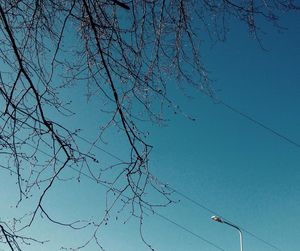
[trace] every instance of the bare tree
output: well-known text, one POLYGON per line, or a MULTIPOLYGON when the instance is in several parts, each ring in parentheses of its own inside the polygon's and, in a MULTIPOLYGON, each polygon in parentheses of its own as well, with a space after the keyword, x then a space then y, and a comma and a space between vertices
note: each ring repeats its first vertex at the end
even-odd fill
POLYGON ((24 218, 9 222, 0 221, 0 241, 12 250, 22 250, 22 245, 39 240, 21 235, 23 229, 28 229, 37 217, 44 216, 52 223, 63 225, 70 228, 79 229, 90 226, 90 222, 78 221, 66 224, 51 217, 49 212, 44 207, 45 196, 65 169, 78 167, 79 176, 85 172, 91 179, 106 186, 109 194, 113 192, 113 202, 109 203, 102 221, 92 224, 95 230, 93 235, 82 247, 94 241, 102 248, 97 238, 97 230, 106 220, 115 203, 121 201, 142 223, 144 211, 171 203, 170 190, 156 179, 149 170, 148 162, 151 146, 146 142, 147 132, 138 128, 144 120, 162 124, 165 120, 164 112, 172 110, 181 113, 180 109, 168 94, 168 85, 172 82, 176 82, 180 88, 189 85, 210 96, 214 95, 208 76, 200 57, 200 39, 202 35, 210 36, 212 40, 224 40, 228 29, 228 18, 233 17, 244 23, 254 38, 259 40, 261 31, 256 21, 261 18, 279 28, 277 21, 282 13, 300 9, 290 0, 276 0, 260 1, 256 0, 234 1, 222 0, 218 1, 210 0, 199 1, 191 0, 133 0, 129 1, 107 0, 58 1, 54 0, 0 0, 0 100, 1 108, 0 123, 1 170, 10 172, 16 181, 19 194, 18 205, 25 200, 32 200, 32 209, 24 218), (107 123, 101 125, 101 131, 95 137, 94 146, 101 141, 104 133, 110 128, 118 129, 127 138, 129 150, 128 160, 123 160, 106 168, 97 168, 98 161, 91 151, 83 151, 78 142, 79 130, 72 130, 55 118, 59 116, 75 116, 60 93, 67 88, 78 88, 84 82, 88 94, 104 101, 102 111, 108 119, 107 123), (146 192, 151 190, 159 193, 164 198, 164 202, 154 203, 145 197, 146 192), (112 173, 105 179, 100 178, 103 172, 112 173))

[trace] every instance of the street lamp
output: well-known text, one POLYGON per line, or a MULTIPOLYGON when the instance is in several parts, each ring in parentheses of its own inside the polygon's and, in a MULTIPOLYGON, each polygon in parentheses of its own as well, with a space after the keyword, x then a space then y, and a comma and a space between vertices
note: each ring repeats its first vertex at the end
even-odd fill
POLYGON ((238 230, 240 238, 240 251, 243 251, 243 238, 241 229, 237 226, 231 223, 226 221, 218 216, 212 216, 211 219, 217 222, 226 224, 238 230))

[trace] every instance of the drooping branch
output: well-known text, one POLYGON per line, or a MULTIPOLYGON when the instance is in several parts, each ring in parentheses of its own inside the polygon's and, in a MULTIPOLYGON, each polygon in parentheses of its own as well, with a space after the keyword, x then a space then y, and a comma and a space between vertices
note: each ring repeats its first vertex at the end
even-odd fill
MULTIPOLYGON (((128 218, 135 217, 142 223, 145 208, 151 209, 172 203, 171 192, 150 172, 149 158, 152 147, 148 143, 148 131, 143 129, 145 122, 164 124, 168 122, 168 113, 172 112, 186 115, 168 91, 175 85, 184 91, 187 86, 211 96, 215 96, 208 74, 202 61, 200 38, 209 37, 213 40, 225 40, 228 29, 228 17, 233 17, 242 22, 256 39, 260 39, 260 21, 264 20, 280 28, 278 21, 282 11, 300 10, 293 0, 271 0, 263 3, 255 0, 240 1, 222 0, 224 1, 168 0, 149 1, 145 0, 121 1, 117 0, 95 0, 69 1, 47 0, 42 1, 30 0, 8 1, 3 0, 0 5, 1 22, 0 27, 0 103, 4 109, 0 112, 0 130, 1 170, 8 171, 16 178, 20 197, 17 205, 23 202, 23 198, 33 201, 31 211, 15 225, 17 230, 28 228, 39 215, 44 216, 51 223, 73 228, 75 224, 67 224, 56 219, 44 204, 48 194, 57 180, 61 181, 75 178, 69 173, 74 172, 79 182, 82 175, 93 181, 107 186, 107 204, 103 219, 86 226, 95 228, 94 235, 82 246, 86 246, 93 240, 102 248, 97 237, 97 230, 107 219, 117 205, 124 211, 129 206, 131 214, 128 218), (83 145, 79 144, 80 128, 72 129, 65 118, 76 117, 77 99, 66 95, 67 88, 78 88, 81 92, 83 85, 87 91, 87 96, 99 106, 100 113, 92 115, 101 118, 100 130, 95 133, 93 142, 87 141, 90 145, 88 150, 83 151, 83 145), (126 140, 127 158, 118 157, 105 167, 101 166, 101 160, 97 159, 97 150, 101 149, 98 144, 105 141, 106 132, 116 131, 120 137, 126 140), (146 195, 150 193, 157 193, 161 195, 159 202, 150 200, 146 195), (65 99, 71 99, 76 105, 72 105, 65 99)), ((18 250, 15 229, 2 224, 0 230, 9 248, 18 250)), ((141 229, 142 239, 146 242, 141 229)))

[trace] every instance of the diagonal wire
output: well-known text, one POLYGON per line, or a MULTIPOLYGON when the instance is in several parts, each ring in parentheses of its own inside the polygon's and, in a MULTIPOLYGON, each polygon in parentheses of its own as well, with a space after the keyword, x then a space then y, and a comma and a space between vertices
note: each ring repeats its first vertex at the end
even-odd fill
MULTIPOLYGON (((261 122, 245 113, 234 107, 226 103, 225 102, 210 95, 206 94, 209 98, 213 100, 216 104, 220 104, 229 110, 246 119, 254 124, 255 124, 268 131, 274 135, 299 148, 300 148, 300 144, 288 137, 268 126, 267 126, 261 122)), ((172 189, 177 194, 191 202, 195 205, 211 213, 220 215, 213 210, 206 206, 193 199, 169 185, 167 186, 172 189)), ((87 143, 117 160, 122 161, 124 161, 117 156, 109 152, 95 144, 83 137, 78 135, 75 136, 87 143)), ((265 244, 277 250, 281 251, 281 249, 251 232, 242 227, 241 228, 242 230, 251 236, 265 244)), ((223 217, 221 217, 225 219, 227 218, 223 217)))
MULTIPOLYGON (((158 213, 158 212, 143 205, 141 205, 143 208, 155 215, 170 223, 184 231, 190 234, 204 242, 212 246, 217 249, 222 251, 226 251, 226 250, 209 240, 194 232, 188 228, 167 217, 162 214, 158 213)), ((112 190, 118 193, 123 197, 127 199, 129 199, 129 197, 125 195, 119 190, 106 184, 97 182, 97 184, 112 190)), ((82 175, 96 182, 94 178, 87 174, 77 169, 70 165, 67 165, 68 167, 82 175)), ((37 148, 33 145, 27 142, 26 144, 30 147, 35 149, 39 152, 49 157, 53 157, 50 154, 42 150, 37 148)), ((64 162, 58 159, 57 160, 58 162, 62 163, 64 162)), ((22 140, 22 139, 16 136, 15 136, 18 140, 22 140)), ((100 149, 99 147, 95 145, 95 147, 100 149)), ((134 201, 137 205, 139 203, 135 201, 134 201)), ((0 167, 4 168, 5 167, 1 165, 0 167)), ((111 154, 109 155, 113 156, 115 155, 111 154)), ((120 159, 118 158, 118 160, 122 160, 120 159)))
MULTIPOLYGON (((180 196, 191 202, 195 205, 204 210, 213 214, 218 215, 224 219, 228 221, 231 221, 207 206, 193 199, 187 195, 173 187, 169 185, 167 185, 167 187, 180 196)), ((283 251, 282 250, 273 244, 267 241, 255 234, 242 227, 240 227, 243 231, 256 239, 260 241, 266 245, 276 250, 281 251, 283 251)), ((99 150, 103 151, 103 149, 97 145, 92 143, 92 142, 81 136, 77 135, 76 135, 78 138, 89 144, 93 146, 99 150)), ((120 161, 121 161, 125 162, 117 156, 111 153, 109 153, 109 155, 120 161)), ((105 153, 108 151, 104 151, 105 153)))
POLYGON ((274 135, 299 148, 300 148, 300 144, 295 141, 292 139, 275 130, 252 117, 245 113, 230 105, 226 103, 221 100, 218 100, 217 103, 222 105, 226 108, 237 114, 242 117, 246 118, 249 121, 263 128, 268 131, 274 135))
MULTIPOLYGON (((223 219, 229 222, 233 222, 231 221, 217 212, 213 210, 201 203, 195 200, 188 196, 176 189, 168 185, 167 185, 170 189, 179 195, 192 203, 197 206, 203 209, 208 212, 213 213, 211 214, 217 215, 223 219)), ((279 251, 283 251, 281 249, 269 242, 265 240, 253 233, 249 231, 244 228, 239 226, 241 230, 246 233, 260 241, 266 245, 275 249, 279 251)))
MULTIPOLYGON (((141 205, 142 207, 153 214, 174 225, 184 231, 190 234, 208 244, 214 247, 219 250, 225 251, 226 250, 222 248, 211 241, 194 232, 188 228, 171 219, 160 213, 143 205, 141 205)), ((118 193, 123 197, 127 199, 131 199, 130 198, 122 193, 123 192, 119 190, 106 184, 101 183, 97 183, 109 189, 112 189, 113 191, 118 193)), ((71 166, 70 166, 74 171, 79 172, 85 176, 86 177, 95 181, 91 176, 74 168, 71 166)), ((139 205, 138 202, 135 201, 133 202, 139 205)))

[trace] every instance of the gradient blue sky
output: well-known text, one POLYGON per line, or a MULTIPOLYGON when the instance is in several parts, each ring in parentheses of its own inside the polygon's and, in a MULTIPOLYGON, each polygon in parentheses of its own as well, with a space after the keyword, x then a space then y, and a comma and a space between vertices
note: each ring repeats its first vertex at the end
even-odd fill
MULTIPOLYGON (((194 93, 194 99, 184 98, 176 88, 170 92, 186 112, 196 118, 195 123, 180 115, 168 117, 172 120, 164 127, 153 126, 149 128, 151 135, 149 139, 154 148, 151 161, 152 172, 162 180, 195 200, 284 251, 294 251, 299 249, 300 243, 300 148, 288 142, 233 112, 220 104, 215 104, 211 99, 200 93, 194 93)), ((300 16, 290 14, 281 21, 289 29, 280 34, 266 26, 266 35, 261 38, 267 51, 262 50, 257 42, 252 40, 242 26, 234 24, 228 35, 227 41, 212 46, 208 40, 204 43, 203 60, 211 74, 218 97, 223 101, 300 144, 300 16)), ((73 220, 84 214, 92 218, 103 214, 104 204, 102 187, 83 177, 80 183, 73 181, 57 183, 48 195, 46 204, 53 214, 60 219, 73 220)), ((233 228, 210 221, 211 213, 174 194, 174 198, 181 201, 158 211, 164 215, 226 250, 239 250, 238 234, 233 228)), ((157 216, 149 214, 145 219, 144 226, 145 237, 152 245, 155 250, 171 251, 194 250, 213 251, 218 249, 157 216)), ((106 250, 116 251, 149 250, 142 242, 139 235, 138 223, 134 218, 123 224, 127 216, 125 212, 117 218, 111 217, 109 224, 101 229, 100 242, 106 250)), ((43 239, 50 239, 51 243, 43 247, 33 245, 24 250, 42 250, 51 251, 58 250, 62 242, 67 246, 76 246, 80 239, 88 238, 89 231, 75 232, 53 225, 45 224, 45 220, 38 220, 33 227, 33 233, 43 239)), ((15 209, 9 207, 13 196, 7 192, 9 188, 13 189, 14 183, 6 175, 1 173, 0 192, 1 204, 0 208, 4 215, 13 214, 15 209)), ((97 129, 95 114, 96 108, 87 108, 79 105, 76 109, 85 119, 75 125, 87 128, 82 132, 85 137, 90 138, 93 131, 97 129)), ((277 250, 245 233, 244 238, 244 251, 277 250)), ((111 151, 122 156, 124 150, 119 145, 118 135, 110 135, 109 139, 111 151)), ((114 160, 101 151, 94 153, 106 163, 114 160)), ((81 91, 75 90, 69 95, 75 95, 84 101, 81 91)), ((83 250, 98 250, 93 244, 83 250)))

